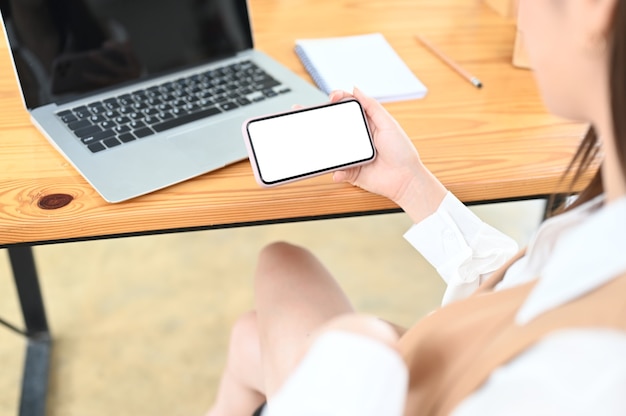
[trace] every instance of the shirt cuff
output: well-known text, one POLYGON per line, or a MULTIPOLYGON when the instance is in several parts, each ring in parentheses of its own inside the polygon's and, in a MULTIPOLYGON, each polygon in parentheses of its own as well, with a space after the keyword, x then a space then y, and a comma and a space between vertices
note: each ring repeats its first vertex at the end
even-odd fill
POLYGON ((474 238, 483 222, 455 197, 452 193, 448 192, 436 212, 414 225, 404 234, 404 238, 423 255, 426 260, 439 272, 446 283, 450 284, 455 271, 458 267, 472 256, 472 251, 467 241, 474 238), (465 229, 465 233, 461 230, 461 226, 465 229))
POLYGON ((481 281, 481 277, 491 273, 499 267, 517 251, 517 243, 509 237, 485 223, 451 193, 449 191, 436 211, 419 223, 412 226, 404 235, 408 242, 421 253, 424 257, 438 272, 448 285, 448 289, 444 298, 444 304, 449 301, 467 296, 477 288, 481 281))
POLYGON ((322 335, 312 346, 307 354, 291 376, 274 396, 269 399, 262 416, 380 416, 399 416, 403 415, 408 385, 408 371, 400 355, 390 347, 380 342, 364 336, 342 331, 332 331, 322 335))

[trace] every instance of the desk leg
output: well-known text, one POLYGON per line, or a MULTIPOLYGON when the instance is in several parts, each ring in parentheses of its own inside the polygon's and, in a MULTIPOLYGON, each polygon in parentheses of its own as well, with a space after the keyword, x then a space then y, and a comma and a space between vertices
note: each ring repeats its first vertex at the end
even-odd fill
POLYGON ((17 246, 8 248, 10 260, 26 328, 27 340, 27 345, 23 376, 19 416, 41 416, 45 415, 51 345, 51 339, 37 274, 31 246, 17 246))

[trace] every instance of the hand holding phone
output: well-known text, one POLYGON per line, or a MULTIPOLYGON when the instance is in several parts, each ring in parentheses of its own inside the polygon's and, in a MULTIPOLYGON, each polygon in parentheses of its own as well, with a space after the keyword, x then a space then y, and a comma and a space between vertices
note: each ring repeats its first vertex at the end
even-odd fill
POLYGON ((242 128, 255 178, 260 185, 266 187, 274 186, 370 162, 375 159, 376 152, 364 112, 358 100, 351 99, 317 106, 299 109, 277 114, 254 118, 244 122, 242 128))

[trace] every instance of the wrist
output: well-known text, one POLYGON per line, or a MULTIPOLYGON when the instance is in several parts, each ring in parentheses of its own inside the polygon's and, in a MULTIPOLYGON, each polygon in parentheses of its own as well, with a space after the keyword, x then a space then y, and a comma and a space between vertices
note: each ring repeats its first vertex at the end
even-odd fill
POLYGON ((425 167, 420 162, 419 166, 412 170, 407 176, 397 195, 393 200, 398 205, 407 213, 414 223, 418 223, 438 210, 438 208, 448 192, 441 182, 425 167))

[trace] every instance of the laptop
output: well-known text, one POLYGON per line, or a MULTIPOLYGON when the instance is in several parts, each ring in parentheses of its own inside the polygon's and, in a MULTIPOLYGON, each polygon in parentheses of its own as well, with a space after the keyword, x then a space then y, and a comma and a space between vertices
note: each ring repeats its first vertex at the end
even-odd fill
POLYGON ((0 0, 0 10, 25 105, 33 122, 49 141, 84 177, 106 201, 114 203, 130 199, 217 169, 246 158, 247 154, 241 131, 242 121, 253 116, 287 110, 294 104, 311 105, 325 102, 328 96, 267 55, 254 48, 247 0, 96 0, 22 1, 0 0))

